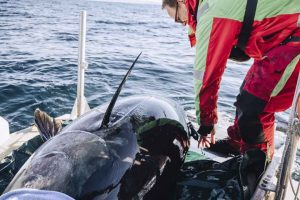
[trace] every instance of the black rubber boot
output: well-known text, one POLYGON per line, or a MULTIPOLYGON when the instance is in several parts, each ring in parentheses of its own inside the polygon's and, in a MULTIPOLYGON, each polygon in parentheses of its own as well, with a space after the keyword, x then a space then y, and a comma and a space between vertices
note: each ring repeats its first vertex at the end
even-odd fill
POLYGON ((228 138, 221 139, 216 141, 215 144, 211 144, 209 149, 208 150, 218 153, 228 155, 238 155, 240 154, 239 147, 239 143, 237 141, 230 139, 232 138, 226 137, 228 138))

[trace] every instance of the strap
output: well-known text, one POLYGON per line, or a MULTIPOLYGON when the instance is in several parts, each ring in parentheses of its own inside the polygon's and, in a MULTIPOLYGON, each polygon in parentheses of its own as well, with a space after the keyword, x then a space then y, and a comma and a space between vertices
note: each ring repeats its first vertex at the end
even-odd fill
POLYGON ((245 48, 251 32, 257 6, 257 4, 258 0, 247 0, 246 10, 245 13, 243 23, 240 34, 239 35, 238 42, 236 46, 240 48, 240 49, 244 51, 245 48))
POLYGON ((192 136, 197 142, 199 139, 199 134, 198 133, 194 128, 191 122, 188 122, 187 124, 190 130, 189 129, 189 133, 190 135, 188 136, 192 136))
POLYGON ((282 42, 281 44, 286 44, 290 42, 300 42, 300 37, 292 36, 289 37, 282 42))

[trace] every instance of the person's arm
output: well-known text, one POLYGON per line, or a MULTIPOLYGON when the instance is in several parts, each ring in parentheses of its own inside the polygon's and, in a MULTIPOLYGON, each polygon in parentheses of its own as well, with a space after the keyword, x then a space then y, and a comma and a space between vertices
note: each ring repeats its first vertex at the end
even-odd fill
POLYGON ((195 99, 195 103, 197 120, 200 126, 198 132, 201 136, 197 147, 210 147, 210 143, 215 144, 215 135, 214 124, 216 124, 218 119, 217 112, 217 107, 218 91, 220 86, 221 78, 225 70, 227 59, 228 59, 232 48, 237 39, 237 34, 241 26, 241 23, 235 20, 220 18, 216 18, 208 16, 202 16, 200 21, 198 23, 196 34, 197 39, 196 50, 196 54, 194 67, 195 99), (207 138, 207 134, 211 134, 211 138, 207 138))
POLYGON ((199 20, 196 33, 197 40, 196 49, 196 55, 194 67, 195 92, 196 96, 195 103, 197 120, 200 125, 209 126, 213 125, 217 123, 217 95, 223 73, 225 69, 227 60, 229 56, 234 43, 235 43, 241 24, 239 21, 229 19, 212 17, 203 15, 199 20))

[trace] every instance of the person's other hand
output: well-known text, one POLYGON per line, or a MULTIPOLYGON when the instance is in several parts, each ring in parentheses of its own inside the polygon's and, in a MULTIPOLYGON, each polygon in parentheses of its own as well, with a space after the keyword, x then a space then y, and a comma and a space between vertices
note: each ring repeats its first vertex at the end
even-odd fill
POLYGON ((209 148, 210 146, 210 144, 215 144, 215 130, 213 125, 209 126, 206 126, 202 125, 197 132, 200 134, 200 138, 198 142, 198 148, 209 148), (208 136, 210 133, 210 137, 208 136))

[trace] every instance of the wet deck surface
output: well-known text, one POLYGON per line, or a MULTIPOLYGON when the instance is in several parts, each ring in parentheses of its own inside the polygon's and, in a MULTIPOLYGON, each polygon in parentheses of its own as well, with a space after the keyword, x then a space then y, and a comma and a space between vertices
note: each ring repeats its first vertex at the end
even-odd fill
POLYGON ((9 155, 12 151, 18 148, 24 143, 34 137, 39 134, 37 129, 36 126, 33 125, 33 126, 27 128, 14 133, 10 134, 10 136, 0 147, 0 160, 2 160, 5 156, 9 155))
MULTIPOLYGON (((0 145, 0 160, 2 160, 5 156, 9 155, 12 151, 18 148, 24 143, 31 139, 39 134, 39 133, 36 126, 34 125, 31 126, 27 128, 16 132, 11 134, 10 135, 8 139, 0 145)), ((68 114, 66 114, 56 118, 57 120, 66 121, 70 120, 70 117, 72 117, 68 114)))

